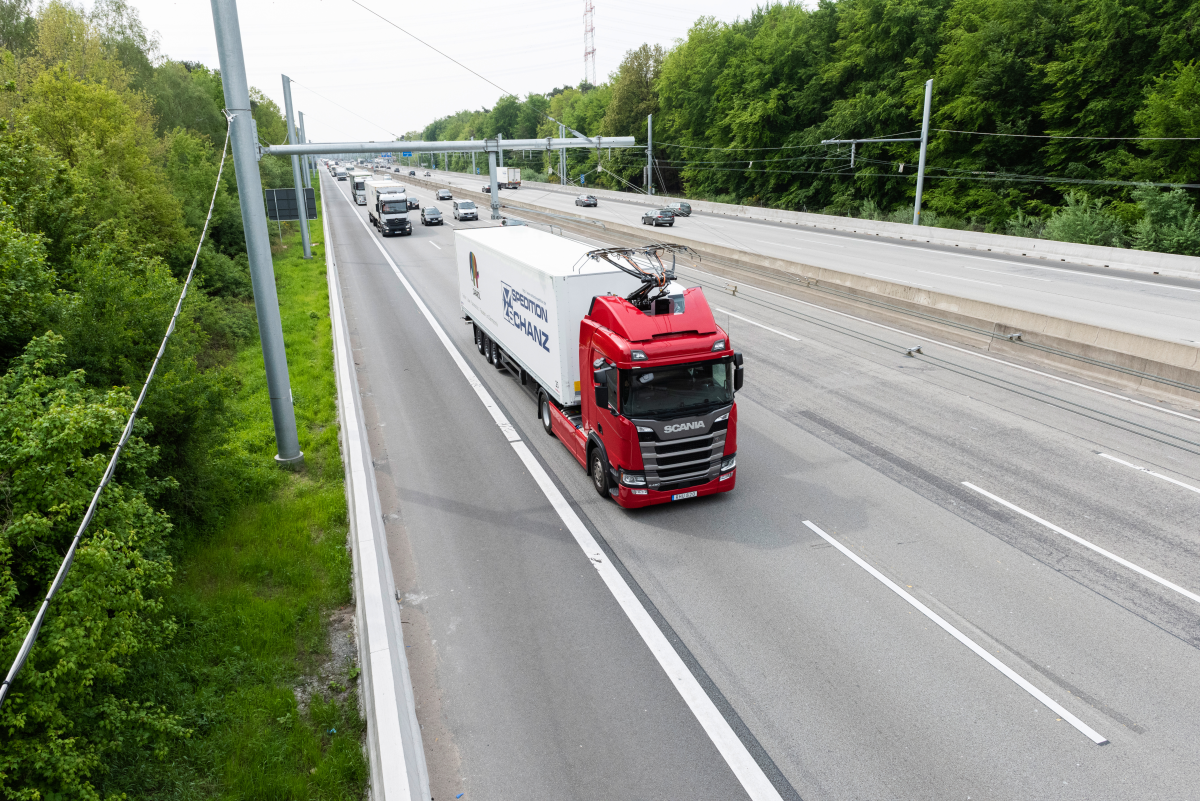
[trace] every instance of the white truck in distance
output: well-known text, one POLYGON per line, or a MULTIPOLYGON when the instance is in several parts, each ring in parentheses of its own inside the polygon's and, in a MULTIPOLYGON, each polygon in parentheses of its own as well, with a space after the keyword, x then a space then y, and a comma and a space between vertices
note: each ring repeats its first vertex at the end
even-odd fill
POLYGON ((365 180, 369 220, 379 231, 382 236, 401 235, 411 235, 412 227, 408 215, 408 202, 405 185, 384 179, 365 180))
POLYGON ((497 167, 497 184, 499 189, 519 189, 521 186, 521 173, 520 168, 514 167, 497 167))
POLYGON ((367 205, 365 182, 372 177, 372 173, 364 170, 350 170, 348 175, 355 202, 359 205, 367 205))

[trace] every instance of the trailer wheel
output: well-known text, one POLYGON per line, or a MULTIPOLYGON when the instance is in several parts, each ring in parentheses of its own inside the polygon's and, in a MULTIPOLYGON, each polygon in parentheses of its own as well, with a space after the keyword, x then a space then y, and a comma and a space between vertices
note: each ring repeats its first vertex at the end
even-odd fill
POLYGON ((554 435, 552 428, 550 405, 549 399, 544 391, 539 394, 539 415, 544 429, 547 434, 553 437, 554 435))
POLYGON ((594 488, 599 495, 606 498, 610 496, 609 488, 608 471, 603 455, 599 447, 593 450, 590 461, 592 482, 594 488))
POLYGON ((473 324, 475 345, 481 356, 484 352, 483 335, 477 324, 473 324))
POLYGON ((504 370, 503 352, 499 346, 493 343, 493 366, 498 370, 504 370))

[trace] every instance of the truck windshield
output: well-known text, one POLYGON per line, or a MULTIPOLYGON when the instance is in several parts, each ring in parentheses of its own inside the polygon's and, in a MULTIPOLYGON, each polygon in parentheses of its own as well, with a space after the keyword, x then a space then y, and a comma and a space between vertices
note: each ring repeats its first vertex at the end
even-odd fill
POLYGON ((729 358, 659 368, 636 370, 620 370, 620 412, 628 418, 655 417, 685 413, 697 413, 705 409, 733 403, 732 367, 729 358))
POLYGON ((397 201, 395 202, 387 202, 382 204, 382 213, 387 214, 407 213, 407 201, 397 201))

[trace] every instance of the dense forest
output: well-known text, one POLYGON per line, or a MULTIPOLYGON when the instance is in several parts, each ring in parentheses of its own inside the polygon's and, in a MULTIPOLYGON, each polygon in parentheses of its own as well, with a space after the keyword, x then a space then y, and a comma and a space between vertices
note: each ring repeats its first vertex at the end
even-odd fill
MULTIPOLYGON (((33 11, 28 0, 1 0, 0 5, 0 657, 6 672, 91 498, 166 328, 194 253, 213 192, 226 133, 221 76, 203 66, 165 59, 124 0, 99 0, 91 12, 54 0, 33 11)), ((237 344, 258 338, 235 177, 227 159, 196 281, 120 466, 34 650, 0 715, 0 798, 115 798, 140 776, 152 782, 155 758, 194 732, 194 725, 146 694, 141 680, 155 653, 180 634, 181 622, 163 610, 162 593, 172 583, 173 555, 187 538, 200 536, 271 477, 225 437, 231 381, 226 367, 237 344)), ((285 137, 284 119, 275 105, 256 91, 254 114, 262 137, 278 143, 285 137)), ((290 165, 269 157, 261 162, 264 187, 291 185, 290 165)))
MULTIPOLYGON (((1198 187, 1174 188, 1160 184, 1200 184, 1200 5, 1192 0, 821 0, 813 9, 794 3, 763 5, 748 18, 729 23, 703 17, 670 50, 645 45, 628 53, 608 82, 498 100, 492 109, 461 112, 435 121, 409 137, 446 140, 502 134, 508 139, 558 135, 547 114, 588 135, 632 135, 645 143, 647 114, 654 114, 655 184, 689 197, 910 222, 919 145, 912 143, 859 144, 852 168, 848 146, 822 146, 821 140, 909 136, 919 134, 925 81, 934 81, 923 222, 927 224, 1200 255, 1200 220, 1194 211, 1198 187)), ((590 152, 570 150, 570 181, 617 189, 643 186, 644 150, 590 152)), ((530 178, 547 178, 558 163, 540 154, 515 152, 505 162, 529 168, 530 178)), ((454 168, 468 169, 470 160, 459 158, 454 168)))

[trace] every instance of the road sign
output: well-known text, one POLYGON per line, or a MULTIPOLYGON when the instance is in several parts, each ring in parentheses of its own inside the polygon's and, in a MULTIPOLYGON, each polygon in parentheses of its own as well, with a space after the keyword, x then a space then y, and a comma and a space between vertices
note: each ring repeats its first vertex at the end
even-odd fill
POLYGON ((408 157, 412 157, 413 153, 411 152, 402 152, 402 156, 407 158, 408 157))
POLYGON ((381 157, 390 158, 394 155, 390 152, 386 152, 384 153, 380 153, 381 157))
MULTIPOLYGON (((296 192, 294 188, 264 189, 268 218, 273 221, 296 221, 300 220, 296 199, 296 192)), ((317 219, 315 193, 313 188, 305 188, 305 197, 309 220, 317 219)))

